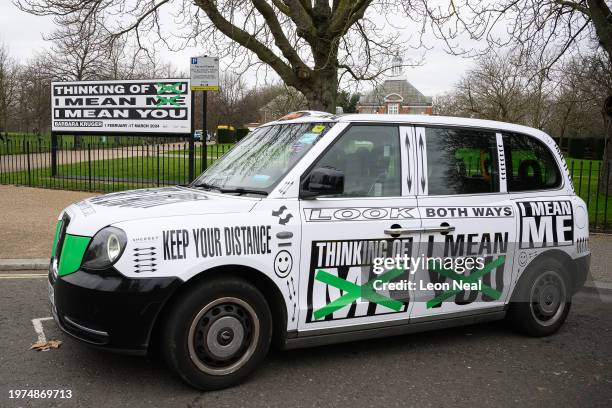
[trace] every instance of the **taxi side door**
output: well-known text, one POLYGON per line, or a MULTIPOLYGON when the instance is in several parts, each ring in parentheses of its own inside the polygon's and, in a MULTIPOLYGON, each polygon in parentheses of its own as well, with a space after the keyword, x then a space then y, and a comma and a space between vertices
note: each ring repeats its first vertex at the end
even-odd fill
POLYGON ((502 134, 493 130, 444 126, 417 126, 415 131, 418 148, 418 173, 424 187, 418 193, 419 214, 423 221, 423 231, 419 251, 424 260, 414 276, 416 288, 411 316, 411 323, 466 314, 502 311, 511 291, 516 238, 516 211, 507 193, 506 167, 503 151, 502 134))
POLYGON ((408 155, 408 133, 414 129, 392 124, 353 124, 338 137, 302 175, 299 205, 302 224, 302 235, 299 292, 299 336, 313 335, 331 331, 347 331, 409 320, 409 290, 388 290, 372 287, 378 278, 384 282, 398 282, 410 279, 404 271, 396 270, 374 273, 374 259, 412 254, 419 235, 397 237, 393 230, 401 228, 418 231, 421 223, 417 213, 416 189, 413 182, 409 188, 407 180, 415 174, 415 165, 408 155), (321 194, 309 197, 309 188, 318 188, 338 177, 343 179, 342 188, 330 194, 321 194))

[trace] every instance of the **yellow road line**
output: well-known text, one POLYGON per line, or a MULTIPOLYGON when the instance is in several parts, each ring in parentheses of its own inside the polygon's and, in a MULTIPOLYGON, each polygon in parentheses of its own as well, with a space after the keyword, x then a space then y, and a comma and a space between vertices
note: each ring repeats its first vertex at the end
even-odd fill
POLYGON ((47 273, 29 274, 20 274, 14 273, 16 274, 0 274, 0 279, 31 279, 47 277, 48 275, 47 273))

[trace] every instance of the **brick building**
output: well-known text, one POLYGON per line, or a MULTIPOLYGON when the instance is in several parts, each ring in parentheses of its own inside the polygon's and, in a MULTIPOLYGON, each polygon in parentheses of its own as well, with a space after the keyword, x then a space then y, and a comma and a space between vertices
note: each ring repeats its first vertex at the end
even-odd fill
POLYGON ((433 111, 432 104, 432 98, 425 96, 409 82, 406 79, 403 73, 401 58, 396 57, 391 73, 385 80, 371 91, 361 97, 357 106, 357 113, 377 114, 420 114, 431 115, 433 111))

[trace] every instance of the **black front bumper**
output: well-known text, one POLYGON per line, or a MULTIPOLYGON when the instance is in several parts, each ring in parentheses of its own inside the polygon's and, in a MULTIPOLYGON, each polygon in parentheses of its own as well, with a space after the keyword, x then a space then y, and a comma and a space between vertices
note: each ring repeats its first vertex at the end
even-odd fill
POLYGON ((143 278, 133 279, 123 276, 112 267, 107 270, 94 272, 80 270, 60 278, 55 274, 52 260, 49 270, 49 280, 52 287, 55 305, 52 307, 55 320, 62 330, 73 338, 89 344, 114 351, 135 354, 142 354, 146 353, 154 324, 163 306, 182 282, 179 278, 143 278))

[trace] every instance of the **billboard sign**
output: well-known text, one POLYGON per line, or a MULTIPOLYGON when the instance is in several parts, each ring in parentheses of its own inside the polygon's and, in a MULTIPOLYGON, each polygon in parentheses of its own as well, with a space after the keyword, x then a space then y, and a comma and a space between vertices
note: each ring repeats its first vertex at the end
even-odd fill
POLYGON ((190 66, 191 90, 196 91, 219 91, 219 57, 205 57, 192 57, 190 66))
POLYGON ((188 79, 152 79, 146 80, 87 81, 63 82, 52 82, 52 131, 59 133, 120 133, 124 134, 133 133, 191 134, 191 98, 190 83, 188 79))

